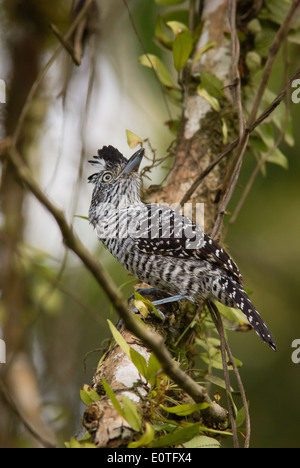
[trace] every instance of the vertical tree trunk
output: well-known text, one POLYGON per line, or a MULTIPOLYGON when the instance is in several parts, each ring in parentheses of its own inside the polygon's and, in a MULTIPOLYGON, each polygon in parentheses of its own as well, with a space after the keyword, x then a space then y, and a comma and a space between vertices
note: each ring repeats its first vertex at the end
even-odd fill
MULTIPOLYGON (((203 32, 195 48, 194 57, 201 48, 211 41, 217 44, 198 60, 187 67, 184 76, 184 99, 181 120, 176 145, 174 164, 166 186, 162 189, 158 188, 150 198, 167 203, 180 203, 197 176, 204 171, 223 149, 222 116, 226 121, 230 134, 234 134, 236 123, 235 111, 230 104, 231 97, 228 91, 226 93, 229 100, 225 99, 221 103, 221 111, 218 115, 206 100, 197 93, 196 79, 203 70, 216 76, 228 87, 231 83, 231 41, 225 33, 229 32, 228 17, 228 0, 213 0, 205 3, 202 13, 202 19, 205 20, 203 32)), ((220 197, 219 197, 226 172, 227 164, 226 159, 212 170, 188 201, 194 205, 198 203, 205 203, 205 232, 211 233, 218 211, 220 197)))

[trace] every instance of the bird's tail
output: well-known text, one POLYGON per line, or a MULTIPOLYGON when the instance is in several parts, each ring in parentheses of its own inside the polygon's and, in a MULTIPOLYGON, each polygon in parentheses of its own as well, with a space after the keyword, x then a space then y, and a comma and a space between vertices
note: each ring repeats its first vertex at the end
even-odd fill
POLYGON ((275 352, 277 349, 274 339, 271 333, 266 324, 250 300, 246 292, 242 289, 238 289, 235 300, 235 305, 244 313, 248 320, 251 325, 259 337, 270 346, 275 352))
POLYGON ((271 347, 275 352, 277 349, 275 342, 266 324, 252 303, 247 294, 244 290, 241 285, 236 282, 231 280, 227 280, 226 285, 222 285, 222 291, 221 296, 223 300, 218 299, 222 303, 241 310, 245 315, 251 325, 259 337, 271 347))

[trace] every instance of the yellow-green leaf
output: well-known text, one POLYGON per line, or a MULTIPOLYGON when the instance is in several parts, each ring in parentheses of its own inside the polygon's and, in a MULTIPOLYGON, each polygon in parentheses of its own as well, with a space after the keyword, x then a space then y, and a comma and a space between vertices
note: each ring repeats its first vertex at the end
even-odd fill
POLYGON ((152 352, 151 354, 148 362, 147 373, 147 377, 146 377, 151 386, 154 387, 156 383, 156 378, 158 373, 161 369, 162 367, 160 363, 156 357, 152 352))
POLYGON ((135 134, 129 130, 126 130, 127 142, 130 148, 135 148, 138 144, 142 144, 143 143, 143 139, 142 139, 135 134))
POLYGON ((198 404, 185 404, 179 405, 172 407, 168 407, 161 405, 160 406, 162 409, 169 413, 175 414, 179 416, 186 416, 191 414, 197 411, 200 411, 205 409, 211 405, 208 403, 200 403, 198 404))
POLYGON ((143 377, 147 378, 147 363, 144 357, 137 351, 133 348, 130 348, 130 358, 133 364, 134 364, 138 371, 143 377))
POLYGON ((118 400, 117 399, 113 391, 105 379, 103 377, 102 382, 102 384, 105 391, 107 395, 110 399, 114 407, 119 414, 125 419, 126 419, 123 411, 118 400))
POLYGON ((141 314, 144 318, 147 318, 149 314, 149 310, 148 308, 142 300, 135 300, 134 303, 134 305, 136 308, 141 314))
POLYGON ((177 35, 173 44, 173 57, 175 69, 179 72, 183 69, 185 65, 191 54, 193 47, 193 41, 191 33, 187 29, 177 35))
POLYGON ((198 434, 199 428, 199 424, 194 424, 186 427, 177 429, 170 433, 162 436, 152 442, 150 445, 153 448, 163 447, 167 447, 178 444, 182 444, 190 440, 198 434))
POLYGON ((69 442, 65 442, 64 444, 66 448, 96 448, 95 444, 93 444, 88 438, 88 440, 84 438, 83 439, 79 441, 72 437, 69 442))
POLYGON ((270 163, 276 164, 280 166, 285 169, 288 169, 289 167, 289 162, 286 156, 277 148, 276 148, 268 158, 267 161, 270 163))
POLYGON ((78 441, 73 437, 72 436, 69 442, 65 442, 65 444, 64 444, 66 448, 81 448, 80 442, 78 441))
POLYGON ((188 31, 188 30, 187 26, 183 23, 176 21, 169 21, 165 24, 172 30, 175 35, 176 36, 183 33, 183 32, 188 31))
POLYGON ((146 422, 146 426, 145 431, 140 439, 134 442, 131 442, 128 446, 128 448, 136 448, 140 447, 145 446, 152 442, 153 438, 154 440, 155 433, 154 429, 152 425, 146 422))
POLYGON ((88 385, 86 384, 85 383, 82 389, 80 389, 80 397, 84 404, 87 406, 99 400, 100 397, 97 392, 88 385))
POLYGON ((107 320, 112 334, 115 340, 125 354, 127 354, 129 358, 130 356, 130 347, 126 341, 124 339, 120 333, 110 320, 107 320))
POLYGON ((123 410, 124 416, 126 420, 134 431, 138 432, 141 430, 142 424, 140 416, 138 412, 137 407, 131 399, 125 395, 123 395, 122 398, 123 406, 123 410))
POLYGON ((201 435, 197 435, 192 439, 184 444, 185 449, 186 448, 220 448, 220 444, 216 439, 209 437, 201 435))
POLYGON ((176 88, 176 87, 168 71, 165 66, 160 59, 156 56, 152 54, 145 54, 141 56, 140 56, 138 60, 143 66, 154 69, 159 80, 162 84, 168 88, 176 88))
POLYGON ((216 112, 220 112, 220 108, 219 101, 214 97, 209 94, 202 86, 203 85, 199 85, 197 89, 197 92, 199 96, 200 96, 207 101, 216 112))
POLYGON ((201 84, 204 89, 212 96, 218 99, 224 96, 224 85, 222 81, 214 74, 204 71, 202 71, 200 76, 201 78, 201 84))
MULTIPOLYGON (((144 305, 148 306, 147 309, 152 311, 156 316, 158 318, 161 320, 162 318, 160 314, 158 312, 156 308, 152 303, 152 302, 148 300, 141 295, 137 292, 135 290, 134 296, 136 301, 138 301, 142 302, 144 305)), ((145 312, 145 311, 142 307, 143 312, 142 311, 141 313, 145 312)), ((138 304, 141 308, 141 306, 138 302, 138 304)), ((138 310, 140 310, 137 306, 138 310)))

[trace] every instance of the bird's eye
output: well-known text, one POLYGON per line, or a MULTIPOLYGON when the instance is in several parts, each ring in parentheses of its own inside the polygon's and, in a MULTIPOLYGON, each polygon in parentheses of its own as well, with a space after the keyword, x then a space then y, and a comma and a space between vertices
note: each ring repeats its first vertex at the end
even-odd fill
POLYGON ((102 177, 102 182, 105 182, 106 183, 111 181, 113 177, 113 176, 111 172, 105 172, 102 177))

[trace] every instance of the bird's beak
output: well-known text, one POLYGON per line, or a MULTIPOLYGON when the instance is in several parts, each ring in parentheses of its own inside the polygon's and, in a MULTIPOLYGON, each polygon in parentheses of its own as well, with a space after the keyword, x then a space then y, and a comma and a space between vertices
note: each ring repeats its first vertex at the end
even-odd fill
POLYGON ((122 169, 121 175, 128 174, 133 172, 137 172, 138 170, 144 155, 144 148, 142 148, 133 154, 133 155, 128 161, 126 165, 123 170, 122 169))

